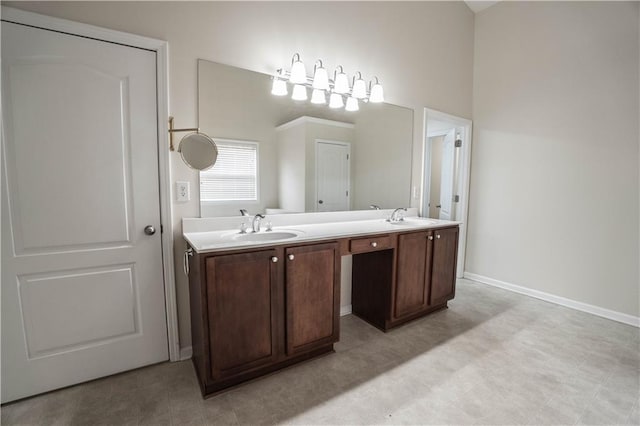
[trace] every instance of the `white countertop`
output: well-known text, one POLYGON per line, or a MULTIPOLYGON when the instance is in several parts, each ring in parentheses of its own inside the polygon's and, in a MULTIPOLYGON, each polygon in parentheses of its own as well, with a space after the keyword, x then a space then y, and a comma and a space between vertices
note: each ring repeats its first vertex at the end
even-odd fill
MULTIPOLYGON (((237 238, 253 238, 249 235, 241 236, 239 229, 232 229, 195 232, 184 232, 183 235, 185 239, 194 250, 199 253, 206 253, 225 250, 240 249, 280 245, 287 245, 340 238, 380 234, 446 227, 459 224, 461 222, 422 218, 414 216, 405 218, 405 221, 398 224, 389 223, 382 218, 323 223, 297 224, 274 226, 271 233, 286 232, 297 234, 293 238, 263 241, 242 241, 237 238)), ((263 219, 262 228, 259 234, 269 234, 263 219)))

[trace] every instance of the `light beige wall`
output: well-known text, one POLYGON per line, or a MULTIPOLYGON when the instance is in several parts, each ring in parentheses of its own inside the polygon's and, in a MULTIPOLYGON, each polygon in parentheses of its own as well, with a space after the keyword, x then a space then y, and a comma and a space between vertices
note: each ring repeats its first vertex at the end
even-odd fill
MULTIPOLYGON (((418 206, 411 203, 412 170, 407 169, 406 165, 412 162, 411 141, 411 126, 406 124, 413 121, 410 108, 380 108, 381 105, 371 104, 360 109, 355 122, 355 138, 357 142, 352 148, 353 159, 352 164, 353 172, 358 178, 354 183, 352 203, 355 210, 368 209, 371 204, 379 205, 382 209, 412 206, 418 206)), ((414 160, 421 158, 423 150, 419 152, 414 151, 414 160)), ((421 164, 415 167, 421 169, 421 164)), ((420 116, 417 112, 414 116, 420 116)))
POLYGON ((639 207, 639 104, 639 71, 638 2, 502 2, 476 15, 475 28, 474 95, 473 103, 474 133, 466 271, 635 316, 639 316, 639 207))
MULTIPOLYGON (((359 69, 365 76, 375 74, 382 80, 388 102, 415 108, 413 181, 420 182, 420 166, 422 122, 422 108, 426 106, 463 117, 471 117, 473 37, 473 14, 463 2, 194 2, 2 2, 8 6, 168 41, 170 46, 169 73, 170 112, 175 116, 177 127, 189 127, 197 121, 197 59, 201 58, 266 73, 289 64, 293 53, 299 52, 309 66, 318 57, 335 64, 339 63, 352 73, 359 69), (436 57, 440 66, 432 66, 436 57)), ((185 245, 181 238, 181 218, 198 216, 198 200, 192 199, 189 203, 173 205, 173 230, 175 238, 176 279, 181 347, 191 346, 187 280, 181 272, 181 258, 185 245)), ((195 189, 198 175, 182 164, 178 153, 172 153, 172 180, 187 180, 195 189)))
POLYGON ((306 158, 305 135, 305 130, 304 125, 299 125, 277 131, 278 159, 278 182, 279 204, 273 207, 284 209, 293 212, 305 212, 305 206, 306 158))

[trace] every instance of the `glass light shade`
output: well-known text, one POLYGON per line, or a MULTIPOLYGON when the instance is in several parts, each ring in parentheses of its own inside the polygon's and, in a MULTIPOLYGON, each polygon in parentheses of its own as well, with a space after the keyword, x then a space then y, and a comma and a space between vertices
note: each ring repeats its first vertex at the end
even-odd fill
POLYGON ((366 89, 366 85, 365 81, 361 78, 356 80, 355 81, 353 85, 352 96, 353 97, 357 99, 363 99, 367 97, 366 89))
POLYGON ((344 104, 343 100, 341 95, 337 93, 331 93, 330 97, 329 106, 331 108, 342 108, 344 104))
POLYGON ((271 93, 274 95, 279 96, 284 96, 288 94, 287 86, 285 81, 275 78, 273 82, 271 93))
POLYGON ((295 100, 302 101, 307 100, 307 92, 305 87, 301 85, 297 84, 293 87, 292 99, 295 100))
POLYGON ((307 79, 306 75, 306 71, 303 63, 299 59, 292 64, 291 71, 289 79, 290 82, 296 84, 305 84, 307 79))
POLYGON ((314 104, 325 104, 326 102, 326 98, 324 90, 314 89, 312 93, 311 100, 310 102, 314 104))
POLYGON ((358 100, 354 97, 352 96, 347 98, 345 110, 351 112, 358 111, 359 109, 358 100))
POLYGON ((369 97, 370 102, 375 103, 379 103, 384 102, 384 97, 383 88, 381 84, 380 83, 376 83, 371 89, 370 98, 369 97))
POLYGON ((325 90, 329 90, 329 83, 328 74, 325 68, 321 67, 316 68, 312 85, 314 89, 325 90))
POLYGON ((336 75, 334 85, 334 92, 338 94, 345 94, 349 92, 349 83, 347 75, 343 72, 341 72, 336 75))

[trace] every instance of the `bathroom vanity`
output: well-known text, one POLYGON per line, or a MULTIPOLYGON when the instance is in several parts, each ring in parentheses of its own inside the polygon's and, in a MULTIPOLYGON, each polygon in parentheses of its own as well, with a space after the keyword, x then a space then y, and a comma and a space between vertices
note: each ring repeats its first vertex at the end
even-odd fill
MULTIPOLYGON (((203 395, 207 396, 226 388, 284 367, 331 351, 339 336, 341 256, 352 255, 352 308, 354 314, 384 331, 447 306, 447 302, 454 297, 458 231, 457 222, 412 218, 396 223, 387 222, 382 218, 329 222, 337 217, 335 213, 272 216, 274 231, 243 235, 226 224, 239 219, 221 218, 213 231, 200 230, 197 225, 185 225, 185 237, 192 251, 186 258, 190 289, 193 360, 203 395)), ((213 223, 217 219, 193 219, 213 223)))

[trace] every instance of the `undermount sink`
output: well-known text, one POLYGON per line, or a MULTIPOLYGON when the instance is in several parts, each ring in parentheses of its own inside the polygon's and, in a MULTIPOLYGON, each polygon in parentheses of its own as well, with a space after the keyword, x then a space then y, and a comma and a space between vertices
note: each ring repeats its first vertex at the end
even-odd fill
POLYGON ((256 242, 271 241, 286 240, 298 237, 298 233, 287 231, 280 231, 272 232, 267 231, 258 233, 237 234, 232 237, 236 241, 256 242))

